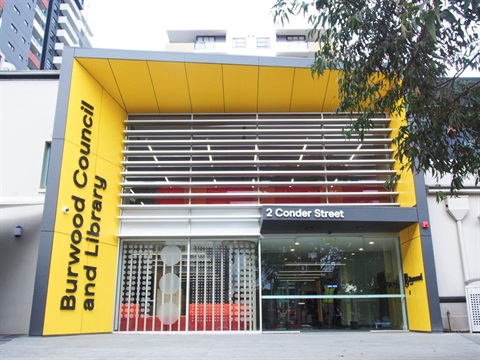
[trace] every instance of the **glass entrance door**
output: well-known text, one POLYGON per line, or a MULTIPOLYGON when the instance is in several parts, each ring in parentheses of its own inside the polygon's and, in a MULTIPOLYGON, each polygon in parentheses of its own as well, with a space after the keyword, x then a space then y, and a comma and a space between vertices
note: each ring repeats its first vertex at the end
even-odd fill
POLYGON ((401 272, 398 237, 326 236, 313 236, 311 237, 276 238, 265 238, 261 240, 262 306, 262 327, 263 331, 343 329, 406 329, 405 302, 401 272))

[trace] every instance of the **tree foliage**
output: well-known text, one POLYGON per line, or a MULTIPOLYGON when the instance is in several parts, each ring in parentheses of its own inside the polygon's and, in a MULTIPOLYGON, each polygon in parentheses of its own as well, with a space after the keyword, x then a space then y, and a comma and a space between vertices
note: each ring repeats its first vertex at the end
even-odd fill
POLYGON ((463 188, 466 177, 475 178, 475 184, 479 183, 480 155, 480 79, 461 77, 468 70, 480 70, 480 0, 319 0, 315 1, 277 0, 272 10, 276 23, 286 24, 292 16, 305 15, 310 28, 309 35, 320 45, 311 68, 314 75, 321 75, 326 69, 341 69, 339 81, 339 93, 340 103, 336 111, 350 114, 352 119, 351 131, 358 131, 364 135, 373 125, 371 119, 375 114, 382 113, 407 116, 408 121, 400 129, 394 141, 397 147, 396 157, 404 164, 402 170, 408 168, 418 172, 431 172, 436 179, 451 175, 451 192, 463 188))

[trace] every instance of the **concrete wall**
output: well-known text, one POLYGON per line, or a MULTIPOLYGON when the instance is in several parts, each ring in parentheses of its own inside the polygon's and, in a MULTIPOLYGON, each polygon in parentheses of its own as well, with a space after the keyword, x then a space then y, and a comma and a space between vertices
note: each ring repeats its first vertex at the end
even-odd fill
POLYGON ((10 73, 8 77, 0 77, 0 240, 0 334, 24 334, 28 333, 39 242, 41 221, 43 211, 44 191, 40 186, 45 143, 51 140, 59 79, 50 79, 39 76, 35 80, 30 77, 12 77, 10 73), (16 226, 22 226, 22 236, 14 237, 14 231, 16 226))

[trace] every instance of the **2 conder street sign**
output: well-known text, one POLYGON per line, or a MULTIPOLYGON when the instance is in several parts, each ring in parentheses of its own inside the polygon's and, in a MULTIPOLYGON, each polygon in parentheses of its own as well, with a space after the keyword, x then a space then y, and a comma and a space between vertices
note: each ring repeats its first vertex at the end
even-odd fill
POLYGON ((291 208, 279 207, 275 208, 271 207, 267 207, 263 209, 264 211, 263 218, 276 219, 345 219, 345 210, 327 210, 319 208, 291 208))
POLYGON ((361 232, 386 233, 398 232, 419 221, 416 208, 406 208, 382 206, 341 206, 320 204, 319 206, 304 206, 300 205, 294 206, 263 206, 262 211, 262 215, 261 234, 270 234, 311 233, 357 233, 361 232))

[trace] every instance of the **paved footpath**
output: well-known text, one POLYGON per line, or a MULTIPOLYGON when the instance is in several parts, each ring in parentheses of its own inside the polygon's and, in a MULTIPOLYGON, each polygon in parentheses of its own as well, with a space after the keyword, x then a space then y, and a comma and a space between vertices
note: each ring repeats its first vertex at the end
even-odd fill
POLYGON ((237 333, 167 334, 111 334, 64 336, 52 337, 0 336, 0 359, 71 360, 79 359, 88 360, 107 359, 111 360, 156 359, 254 359, 271 360, 287 359, 304 360, 337 359, 426 360, 430 359, 441 360, 480 360, 480 334, 458 333, 375 332, 374 332, 307 332, 302 333, 257 333, 241 334, 237 333))

